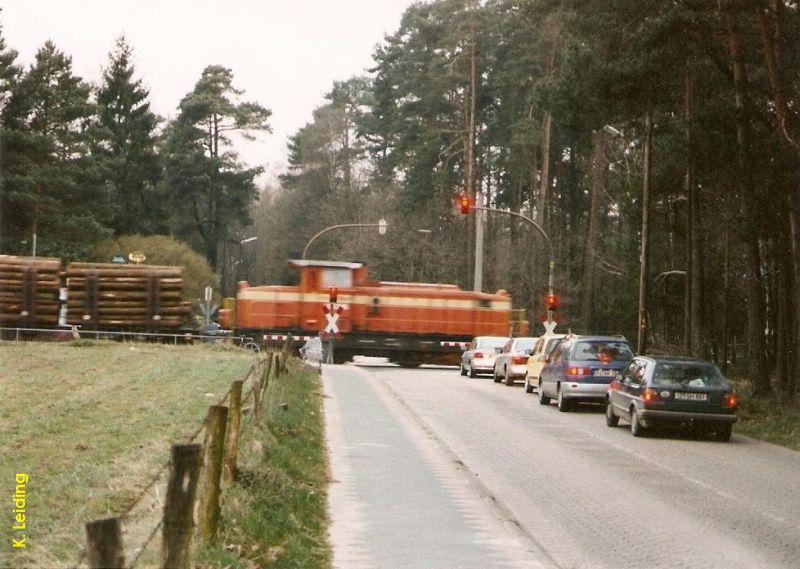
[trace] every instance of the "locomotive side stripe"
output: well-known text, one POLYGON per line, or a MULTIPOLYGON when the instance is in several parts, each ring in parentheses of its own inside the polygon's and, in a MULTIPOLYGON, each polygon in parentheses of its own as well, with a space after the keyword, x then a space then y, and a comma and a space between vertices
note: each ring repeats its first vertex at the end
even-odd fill
MULTIPOLYGON (((508 310, 512 308, 511 301, 490 301, 489 307, 481 307, 479 300, 437 298, 381 296, 339 294, 337 304, 373 305, 373 299, 377 298, 381 307, 436 308, 455 308, 479 310, 508 310)), ((322 293, 312 293, 302 294, 298 292, 285 292, 245 289, 238 292, 237 298, 241 300, 281 302, 307 302, 325 304, 329 303, 329 295, 322 293)))

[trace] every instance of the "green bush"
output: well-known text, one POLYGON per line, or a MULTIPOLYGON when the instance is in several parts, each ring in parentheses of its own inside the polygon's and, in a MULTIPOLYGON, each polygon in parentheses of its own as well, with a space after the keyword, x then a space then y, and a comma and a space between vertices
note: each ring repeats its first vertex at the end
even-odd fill
POLYGON ((91 254, 91 260, 97 262, 110 262, 117 255, 121 255, 127 260, 128 254, 134 251, 140 251, 146 255, 145 264, 160 265, 184 266, 184 297, 194 303, 204 300, 204 286, 211 285, 215 291, 215 301, 219 303, 219 277, 212 269, 204 257, 193 250, 188 244, 168 236, 158 235, 149 236, 135 235, 127 235, 110 240, 104 241, 95 246, 91 254))

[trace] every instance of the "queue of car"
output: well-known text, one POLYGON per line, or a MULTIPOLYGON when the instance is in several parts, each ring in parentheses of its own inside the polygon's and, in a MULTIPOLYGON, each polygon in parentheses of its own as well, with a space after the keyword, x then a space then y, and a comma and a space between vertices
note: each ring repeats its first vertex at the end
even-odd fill
POLYGON ((580 403, 598 403, 604 405, 607 427, 616 427, 621 419, 628 422, 633 436, 640 437, 655 427, 691 427, 712 435, 717 440, 722 442, 730 440, 733 424, 737 421, 738 400, 716 364, 687 357, 665 357, 635 356, 625 338, 621 336, 547 334, 539 337, 475 337, 461 356, 461 374, 475 378, 480 374, 491 375, 495 382, 512 385, 518 380, 524 380, 526 394, 537 390, 540 405, 548 405, 554 400, 559 411, 568 412, 580 403))

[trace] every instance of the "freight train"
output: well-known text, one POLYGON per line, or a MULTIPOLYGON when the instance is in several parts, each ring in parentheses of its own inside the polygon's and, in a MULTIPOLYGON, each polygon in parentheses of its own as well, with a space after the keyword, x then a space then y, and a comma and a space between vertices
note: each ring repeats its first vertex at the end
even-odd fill
POLYGON ((0 255, 0 326, 36 328, 52 328, 68 325, 77 325, 94 330, 130 330, 156 332, 168 331, 172 332, 186 326, 191 312, 191 303, 183 298, 183 267, 127 264, 91 263, 68 263, 65 268, 61 259, 0 255))
POLYGON ((340 307, 337 323, 340 335, 335 341, 334 357, 337 362, 346 361, 355 355, 382 356, 403 366, 414 367, 424 363, 457 364, 463 346, 476 336, 522 334, 527 333, 527 321, 516 319, 510 296, 503 290, 490 294, 465 291, 455 285, 389 282, 369 279, 364 263, 302 260, 290 260, 288 264, 299 272, 299 284, 295 286, 251 286, 246 282, 239 282, 236 299, 226 299, 226 308, 220 309, 220 324, 238 334, 250 336, 265 344, 291 341, 296 345, 319 334, 326 326, 325 310, 329 310, 332 289, 336 291, 336 305, 340 307))

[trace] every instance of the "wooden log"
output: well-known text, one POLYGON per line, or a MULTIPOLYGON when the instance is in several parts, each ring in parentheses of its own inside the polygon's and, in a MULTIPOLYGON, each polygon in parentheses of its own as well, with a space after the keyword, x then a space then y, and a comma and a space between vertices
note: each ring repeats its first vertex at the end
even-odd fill
MULTIPOLYGON (((124 317, 126 316, 146 318, 149 314, 146 306, 131 308, 107 307, 103 303, 98 303, 97 311, 99 316, 115 316, 124 317)), ((161 306, 155 313, 163 317, 167 315, 182 315, 186 313, 186 309, 179 306, 161 306)))
POLYGON ((81 270, 104 269, 108 269, 120 272, 131 271, 175 270, 183 270, 183 266, 168 265, 126 264, 82 262, 76 262, 68 263, 67 270, 81 270))
POLYGON ((190 569, 190 548, 194 523, 193 513, 201 466, 202 448, 201 444, 192 444, 176 444, 172 446, 170 473, 164 507, 162 533, 163 539, 161 569, 190 569))
POLYGON ((52 257, 34 257, 22 256, 0 255, 0 265, 11 265, 16 266, 23 265, 31 265, 44 268, 56 268, 60 270, 62 263, 61 259, 52 257))
MULTIPOLYGON (((144 291, 107 291, 99 290, 97 294, 97 298, 126 300, 135 299, 148 299, 148 294, 144 291)), ((160 295, 160 299, 175 299, 180 300, 182 294, 177 291, 163 291, 160 295)), ((75 299, 81 299, 86 297, 84 289, 74 290, 70 288, 68 292, 68 298, 75 299)))
MULTIPOLYGON (((111 327, 152 328, 150 327, 161 328, 179 328, 183 323, 183 319, 171 320, 173 319, 163 319, 152 323, 148 320, 123 319, 103 318, 97 320, 94 324, 98 326, 111 327)), ((69 317, 66 322, 71 325, 80 325, 85 326, 93 322, 88 319, 69 317)))
POLYGON ((200 493, 198 530, 201 538, 213 542, 216 538, 220 512, 219 497, 226 424, 228 408, 221 405, 213 405, 209 407, 205 428, 206 434, 204 446, 203 475, 203 486, 200 493))
POLYGON ((115 517, 91 521, 85 524, 87 562, 90 569, 125 569, 120 519, 115 517))
POLYGON ((183 268, 175 266, 146 266, 99 264, 90 264, 87 266, 76 266, 76 263, 72 263, 66 267, 66 277, 95 276, 130 276, 153 275, 165 277, 181 277, 183 272, 183 268))
POLYGON ((223 463, 224 468, 223 472, 225 479, 229 482, 233 482, 237 476, 237 462, 242 398, 243 380, 236 380, 232 382, 230 393, 227 432, 225 440, 225 449, 223 463))
MULTIPOLYGON (((123 274, 125 275, 103 276, 96 277, 96 280, 101 283, 143 283, 146 285, 149 275, 123 274)), ((160 282, 163 284, 170 283, 168 284, 183 283, 183 277, 160 277, 160 282)), ((79 283, 85 282, 90 276, 69 276, 70 282, 79 283)))
MULTIPOLYGON (((97 286, 99 290, 118 291, 146 291, 148 286, 146 282, 141 284, 131 283, 98 282, 97 286)), ((162 290, 181 291, 184 287, 180 284, 161 284, 160 287, 162 290)), ((78 282, 74 282, 70 279, 70 283, 66 286, 71 289, 83 289, 86 283, 78 282)))

